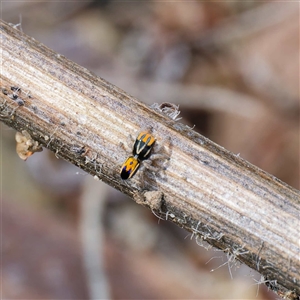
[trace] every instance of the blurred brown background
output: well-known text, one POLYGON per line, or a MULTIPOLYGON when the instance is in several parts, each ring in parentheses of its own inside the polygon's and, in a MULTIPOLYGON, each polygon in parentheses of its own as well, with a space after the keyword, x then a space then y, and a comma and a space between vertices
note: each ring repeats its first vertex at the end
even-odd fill
MULTIPOLYGON (((125 90, 147 104, 169 102, 180 105, 182 122, 189 125, 202 134, 294 187, 299 189, 299 4, 295 2, 251 1, 209 2, 106 1, 76 2, 2 2, 1 18, 35 39, 125 90)), ((208 249, 204 241, 201 248, 188 233, 165 221, 160 221, 147 210, 108 187, 94 180, 75 167, 60 160, 46 150, 31 157, 25 162, 21 161, 15 152, 14 131, 1 123, 0 151, 1 155, 1 222, 2 226, 1 253, 1 271, 2 299, 163 299, 276 299, 275 295, 258 283, 264 280, 252 270, 237 263, 227 263, 226 255, 215 249, 208 249)))

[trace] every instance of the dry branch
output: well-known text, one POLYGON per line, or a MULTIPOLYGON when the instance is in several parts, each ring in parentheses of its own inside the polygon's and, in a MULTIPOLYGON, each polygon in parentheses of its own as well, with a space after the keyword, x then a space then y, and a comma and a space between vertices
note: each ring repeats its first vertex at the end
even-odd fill
POLYGON ((2 22, 1 27, 1 118, 3 122, 19 131, 26 130, 33 139, 56 153, 56 156, 67 160, 94 176, 132 197, 135 201, 150 208, 156 215, 169 220, 190 231, 199 243, 205 240, 212 245, 226 251, 231 262, 238 260, 245 263, 262 274, 266 283, 281 295, 294 291, 300 295, 299 228, 299 192, 276 178, 268 174, 195 132, 187 126, 173 121, 148 107, 116 87, 49 49, 40 43, 2 22), (139 129, 151 129, 159 144, 163 141, 165 146, 163 152, 170 157, 170 161, 160 162, 161 172, 153 174, 149 171, 139 172, 131 179, 125 182, 120 179, 119 170, 122 163, 129 154, 120 146, 120 142, 125 143, 129 134, 135 135, 139 129))

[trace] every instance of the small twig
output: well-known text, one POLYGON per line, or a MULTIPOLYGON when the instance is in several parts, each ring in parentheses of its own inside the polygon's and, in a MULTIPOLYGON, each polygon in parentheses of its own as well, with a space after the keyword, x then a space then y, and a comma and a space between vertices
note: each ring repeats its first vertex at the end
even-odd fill
POLYGON ((85 179, 85 183, 80 201, 80 212, 81 216, 80 221, 80 229, 84 260, 84 265, 86 273, 90 297, 90 299, 110 299, 109 292, 109 288, 104 269, 103 255, 104 245, 104 239, 102 219, 103 215, 103 210, 105 203, 106 192, 107 188, 101 183, 97 185, 93 179, 90 177, 85 179))

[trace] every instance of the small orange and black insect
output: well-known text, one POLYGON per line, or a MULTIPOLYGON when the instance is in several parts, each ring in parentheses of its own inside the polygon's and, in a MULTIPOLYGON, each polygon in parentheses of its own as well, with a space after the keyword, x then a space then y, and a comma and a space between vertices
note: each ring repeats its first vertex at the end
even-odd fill
MULTIPOLYGON (((153 136, 153 135, 147 132, 141 132, 136 139, 132 151, 133 155, 128 157, 122 166, 120 171, 120 175, 123 180, 129 179, 130 178, 135 174, 138 169, 140 165, 141 161, 145 160, 149 158, 154 145, 156 140, 153 136)), ((161 155, 157 154, 156 157, 163 157, 163 155, 161 155)), ((147 168, 154 169, 154 167, 147 166, 149 167, 147 168)))

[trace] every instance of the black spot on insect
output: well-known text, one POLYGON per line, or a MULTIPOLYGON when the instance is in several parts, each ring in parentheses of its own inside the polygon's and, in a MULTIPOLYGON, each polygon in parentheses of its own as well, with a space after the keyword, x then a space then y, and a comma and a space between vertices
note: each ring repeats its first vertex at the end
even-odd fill
POLYGON ((132 170, 126 171, 126 167, 124 167, 121 172, 121 178, 124 180, 128 179, 130 175, 131 171, 132 170))

